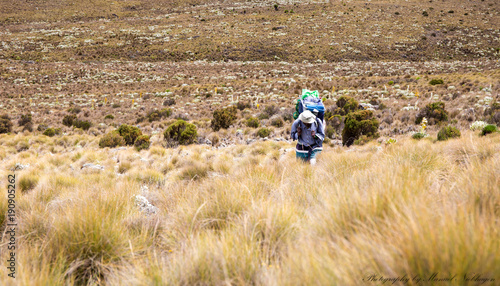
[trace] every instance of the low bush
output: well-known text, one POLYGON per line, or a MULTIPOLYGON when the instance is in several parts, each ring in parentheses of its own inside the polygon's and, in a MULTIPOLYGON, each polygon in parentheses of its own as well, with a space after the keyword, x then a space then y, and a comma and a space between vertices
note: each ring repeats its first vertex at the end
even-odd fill
POLYGON ((258 130, 257 135, 262 138, 268 137, 271 133, 271 131, 267 128, 262 128, 258 130))
POLYGON ((497 128, 496 125, 489 124, 489 125, 484 126, 480 135, 483 136, 496 132, 497 132, 497 128))
POLYGON ((246 122, 246 125, 249 127, 254 128, 258 128, 260 124, 259 120, 257 118, 253 117, 249 118, 246 122))
POLYGON ((73 121, 73 126, 77 128, 80 128, 84 130, 88 130, 92 125, 93 124, 89 121, 76 119, 77 120, 73 121))
POLYGON ((186 145, 191 144, 195 142, 197 138, 197 129, 195 125, 187 122, 183 120, 178 120, 172 124, 165 130, 164 135, 164 139, 169 147, 173 147, 179 145, 186 145))
POLYGON ((141 135, 135 140, 134 145, 137 151, 145 150, 149 149, 150 145, 150 137, 147 135, 141 135))
POLYGON ((44 135, 51 137, 55 136, 56 134, 54 129, 52 128, 48 128, 43 132, 43 136, 44 135))
POLYGON ((220 109, 215 110, 213 113, 213 118, 211 122, 211 128, 215 131, 217 131, 221 129, 227 129, 233 124, 237 117, 237 110, 236 106, 231 106, 231 107, 220 109))
POLYGON ((120 136, 119 132, 115 130, 104 135, 99 141, 99 148, 103 148, 107 147, 114 148, 118 146, 124 146, 126 143, 123 137, 121 136, 120 136))
POLYGON ((277 118, 273 118, 271 121, 271 125, 276 127, 278 128, 283 127, 284 123, 283 119, 279 117, 277 118))
POLYGON ((149 122, 158 121, 162 119, 170 116, 172 112, 171 109, 167 108, 164 108, 160 110, 154 110, 149 112, 146 116, 148 118, 149 122))
POLYGON ((423 109, 419 112, 416 118, 415 123, 419 125, 424 117, 428 119, 430 125, 449 120, 448 119, 448 113, 445 109, 445 104, 442 102, 433 102, 435 103, 430 103, 423 109))
POLYGON ((109 115, 106 115, 104 119, 114 119, 114 116, 111 114, 107 114, 109 115))
POLYGON ((342 141, 343 145, 350 146, 363 135, 365 135, 367 139, 371 139, 379 137, 378 132, 379 123, 377 119, 373 117, 373 112, 368 110, 359 110, 361 111, 351 112, 346 116, 344 129, 342 131, 342 141))
POLYGON ((349 113, 357 111, 359 107, 359 103, 353 98, 349 96, 342 96, 337 100, 336 104, 338 108, 333 111, 333 114, 345 116, 349 113))
POLYGON ((142 135, 142 133, 138 127, 132 126, 124 124, 123 124, 118 128, 118 132, 121 137, 125 140, 125 144, 128 145, 133 145, 135 141, 138 137, 142 135))
POLYGON ((445 84, 443 83, 445 82, 441 79, 433 79, 428 83, 431 85, 445 84))
POLYGON ((69 114, 71 115, 67 115, 63 118, 62 123, 62 124, 66 126, 71 127, 76 120, 77 120, 77 116, 73 114, 69 114))
POLYGON ((12 123, 9 116, 7 115, 4 115, 0 116, 0 134, 5 133, 7 133, 11 132, 13 124, 12 123))
POLYGON ((39 132, 45 131, 48 127, 46 124, 42 123, 37 126, 37 131, 41 131, 39 132))
POLYGON ((413 139, 419 140, 425 137, 426 135, 424 133, 418 132, 416 134, 415 132, 412 136, 413 139))
POLYGON ((171 98, 168 99, 167 99, 163 102, 163 106, 170 106, 175 105, 176 101, 175 103, 175 99, 171 98))
POLYGON ((28 114, 22 115, 21 114, 21 118, 18 121, 19 126, 26 126, 28 124, 32 124, 32 116, 29 112, 28 114))
POLYGON ((439 141, 443 141, 447 140, 451 138, 457 138, 461 136, 461 134, 459 130, 455 127, 451 126, 447 126, 447 127, 440 128, 442 129, 438 132, 437 139, 439 141))

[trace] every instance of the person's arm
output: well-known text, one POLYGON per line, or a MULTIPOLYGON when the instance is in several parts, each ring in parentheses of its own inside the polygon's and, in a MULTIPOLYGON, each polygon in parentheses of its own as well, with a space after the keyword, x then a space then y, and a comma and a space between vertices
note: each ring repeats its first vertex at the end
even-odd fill
POLYGON ((291 137, 293 141, 298 140, 300 128, 299 121, 301 121, 297 119, 292 125, 291 130, 291 137))

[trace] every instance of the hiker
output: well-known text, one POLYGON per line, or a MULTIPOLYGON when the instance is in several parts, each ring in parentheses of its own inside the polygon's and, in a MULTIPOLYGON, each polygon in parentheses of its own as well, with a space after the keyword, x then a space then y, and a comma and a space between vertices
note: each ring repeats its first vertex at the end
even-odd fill
POLYGON ((324 135, 322 119, 317 118, 310 110, 304 110, 292 124, 291 133, 292 140, 298 140, 296 147, 296 157, 305 161, 309 161, 312 165, 316 164, 316 154, 322 151, 322 146, 325 135, 324 135))

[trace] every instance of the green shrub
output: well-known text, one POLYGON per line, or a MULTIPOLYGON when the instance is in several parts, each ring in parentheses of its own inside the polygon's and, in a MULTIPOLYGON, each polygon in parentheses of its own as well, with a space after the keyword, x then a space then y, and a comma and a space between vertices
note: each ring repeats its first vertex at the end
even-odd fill
POLYGON ((392 80, 387 83, 390 85, 394 85, 394 80, 393 82, 392 80))
POLYGON ((0 134, 4 133, 8 133, 11 132, 13 124, 12 123, 9 116, 7 115, 2 115, 0 118, 0 134))
POLYGON ((497 127, 494 125, 491 124, 484 126, 480 135, 482 136, 486 136, 485 135, 493 133, 497 131, 497 127))
POLYGON ((438 132, 437 139, 439 141, 445 141, 451 138, 456 138, 461 136, 461 134, 459 130, 455 127, 451 126, 446 126, 448 127, 444 127, 438 132))
POLYGON ((262 128, 258 130, 257 135, 262 138, 268 137, 270 135, 271 131, 267 128, 262 128))
POLYGON ((258 128, 260 124, 259 120, 257 118, 253 117, 249 118, 246 122, 246 125, 249 127, 254 128, 258 128))
POLYGON ((428 83, 431 85, 445 84, 443 83, 445 82, 441 79, 433 79, 428 83))
POLYGON ((115 104, 112 104, 112 108, 120 108, 121 106, 121 105, 117 103, 113 103, 115 104))
POLYGON ((215 131, 217 131, 221 129, 227 129, 233 124, 237 117, 237 110, 236 106, 232 106, 227 108, 222 109, 218 109, 213 112, 213 119, 211 122, 211 128, 215 131))
POLYGON ((338 108, 334 111, 334 114, 346 115, 351 112, 354 112, 358 110, 359 104, 355 99, 349 96, 342 96, 337 100, 336 104, 338 108))
POLYGON ((92 125, 91 121, 90 123, 89 121, 76 119, 77 120, 73 121, 73 126, 77 128, 80 128, 84 130, 88 130, 92 125))
POLYGON ((104 119, 114 119, 114 116, 111 114, 107 114, 109 115, 106 115, 104 119))
POLYGON ((22 115, 21 116, 21 117, 18 122, 19 126, 26 126, 28 124, 32 123, 32 116, 29 112, 28 114, 22 115))
POLYGON ((54 129, 52 128, 48 128, 43 132, 43 136, 44 135, 51 137, 55 136, 55 134, 56 134, 54 129))
POLYGON ((342 131, 342 141, 343 145, 350 146, 364 134, 367 138, 376 138, 379 136, 378 133, 379 121, 375 118, 373 118, 373 112, 369 110, 359 110, 361 111, 352 112, 347 115, 345 119, 345 125, 342 131))
POLYGON ((428 12, 427 11, 423 11, 422 14, 424 17, 428 17, 428 12))
POLYGON ((113 148, 119 146, 124 146, 126 143, 123 137, 121 136, 120 136, 119 132, 115 130, 104 135, 99 141, 99 147, 102 148, 108 147, 113 148))
POLYGON ((445 109, 445 104, 442 102, 436 102, 432 103, 429 103, 425 108, 420 111, 416 118, 415 124, 420 124, 422 120, 425 116, 429 121, 429 125, 430 124, 434 123, 429 119, 433 118, 435 122, 436 123, 449 120, 448 119, 448 113, 445 109))
POLYGON ((150 145, 150 137, 147 135, 141 135, 135 140, 134 145, 137 151, 139 151, 145 149, 149 149, 150 145))
POLYGON ((62 123, 62 124, 66 126, 71 127, 76 120, 77 120, 77 116, 73 114, 69 115, 67 115, 63 118, 62 123))
POLYGON ((138 127, 132 126, 124 124, 123 124, 118 128, 118 132, 123 139, 125 140, 125 144, 128 145, 133 145, 135 141, 138 137, 142 135, 142 133, 138 127))
POLYGON ((276 127, 278 128, 283 127, 284 123, 283 119, 278 117, 279 118, 275 118, 271 120, 271 125, 276 127))
POLYGON ((418 133, 414 133, 412 136, 413 139, 419 140, 425 137, 425 134, 420 132, 416 132, 418 133))
POLYGON ((197 130, 195 125, 179 119, 174 123, 167 128, 164 133, 164 139, 167 143, 167 145, 172 147, 178 145, 178 144, 182 145, 186 145, 191 144, 195 142, 197 138, 197 130))
POLYGON ((169 117, 172 114, 171 109, 165 108, 161 109, 163 110, 154 110, 149 112, 146 117, 148 118, 149 122, 157 121, 163 118, 169 117))

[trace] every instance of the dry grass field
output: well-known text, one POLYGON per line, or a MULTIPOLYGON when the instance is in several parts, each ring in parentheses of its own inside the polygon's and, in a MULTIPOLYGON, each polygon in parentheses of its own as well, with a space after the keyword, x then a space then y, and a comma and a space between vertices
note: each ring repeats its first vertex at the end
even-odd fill
POLYGON ((0 285, 434 285, 500 285, 500 133, 495 126, 500 126, 500 6, 496 0, 364 0, 327 1, 313 0, 187 0, 0 1, 0 285), (290 133, 295 102, 303 89, 318 90, 327 111, 325 147, 314 166, 297 161, 290 133), (370 113, 378 134, 369 137, 365 133, 350 147, 342 145, 350 111, 370 113), (345 101, 352 103, 356 110, 345 111, 345 101), (429 124, 421 125, 422 116, 429 124))

